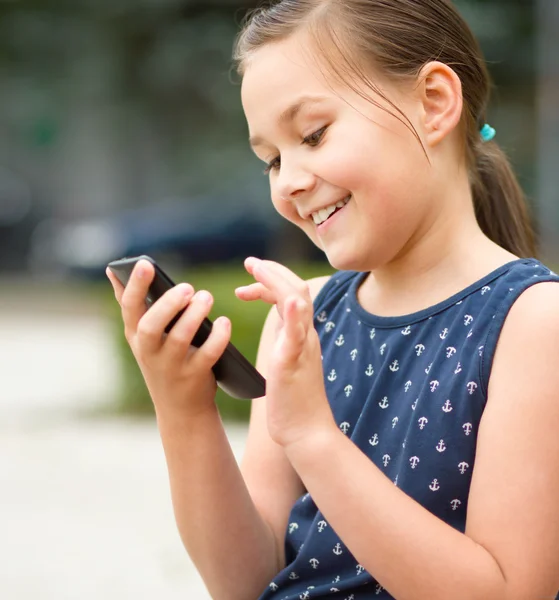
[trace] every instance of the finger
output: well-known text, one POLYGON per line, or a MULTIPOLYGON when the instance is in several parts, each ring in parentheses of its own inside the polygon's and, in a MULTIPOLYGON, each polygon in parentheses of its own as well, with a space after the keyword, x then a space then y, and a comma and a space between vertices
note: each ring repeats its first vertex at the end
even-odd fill
POLYGON ((283 334, 280 343, 282 360, 287 364, 296 361, 301 354, 303 350, 306 339, 306 329, 302 319, 302 305, 297 297, 290 297, 286 302, 283 334))
POLYGON ((120 301, 125 329, 127 336, 133 335, 136 331, 140 320, 146 311, 145 299, 150 285, 154 276, 154 269, 151 263, 146 260, 140 260, 135 266, 123 292, 120 301))
POLYGON ((122 296, 124 289, 124 287, 108 267, 105 272, 113 288, 114 294, 117 301, 120 305, 122 296))
POLYGON ((260 283, 255 283, 247 286, 243 286, 236 288, 235 293, 238 298, 244 301, 250 301, 261 300, 270 304, 276 304, 276 298, 274 294, 263 285, 260 283))
POLYGON ((137 332, 138 342, 143 351, 148 352, 153 352, 159 349, 163 343, 163 335, 167 326, 177 315, 182 310, 184 310, 191 301, 194 294, 194 290, 190 284, 182 283, 169 290, 151 306, 149 310, 142 317, 138 325, 137 332))
POLYGON ((274 294, 280 315, 283 318, 285 303, 288 297, 292 295, 296 295, 304 302, 308 304, 312 304, 307 284, 301 280, 290 282, 281 271, 274 266, 269 264, 269 261, 260 261, 259 263, 251 265, 252 273, 256 280, 265 286, 268 290, 274 294))
POLYGON ((288 268, 281 264, 274 261, 264 260, 257 259, 253 257, 249 257, 245 262, 250 270, 252 275, 255 267, 262 266, 269 270, 279 278, 281 278, 281 282, 290 285, 294 291, 305 297, 310 297, 308 285, 307 283, 288 268))
POLYGON ((192 361, 194 366, 203 369, 211 369, 223 354, 231 338, 231 323, 229 319, 225 317, 220 317, 214 321, 211 333, 203 344, 194 354, 192 361))
POLYGON ((173 327, 166 338, 164 344, 165 350, 170 360, 178 359, 183 360, 186 352, 190 346, 198 330, 209 313, 213 304, 213 298, 211 294, 204 290, 199 290, 192 298, 187 308, 184 313, 178 320, 173 327))

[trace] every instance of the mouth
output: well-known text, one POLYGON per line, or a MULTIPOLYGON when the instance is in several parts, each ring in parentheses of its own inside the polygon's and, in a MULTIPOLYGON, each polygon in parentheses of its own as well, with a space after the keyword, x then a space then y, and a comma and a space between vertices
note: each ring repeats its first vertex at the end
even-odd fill
POLYGON ((327 221, 334 215, 345 207, 349 202, 353 198, 351 193, 342 200, 330 206, 320 210, 312 213, 310 217, 313 221, 317 227, 323 224, 327 221))

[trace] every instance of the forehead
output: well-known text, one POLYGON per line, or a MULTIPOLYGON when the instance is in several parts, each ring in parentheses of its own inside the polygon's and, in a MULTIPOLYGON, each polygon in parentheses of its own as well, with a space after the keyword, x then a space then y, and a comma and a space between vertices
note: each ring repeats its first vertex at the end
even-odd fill
POLYGON ((255 52, 248 61, 241 88, 241 96, 244 110, 249 122, 263 112, 269 115, 273 114, 277 116, 286 109, 291 101, 302 96, 334 97, 334 92, 322 74, 319 65, 314 61, 309 44, 296 35, 287 39, 266 45, 255 52))

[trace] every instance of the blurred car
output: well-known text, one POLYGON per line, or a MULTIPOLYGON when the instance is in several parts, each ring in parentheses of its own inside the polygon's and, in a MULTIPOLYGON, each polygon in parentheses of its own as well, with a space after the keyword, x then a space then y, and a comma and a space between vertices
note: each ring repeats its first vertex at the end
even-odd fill
POLYGON ((22 273, 27 267, 27 257, 29 250, 30 238, 34 229, 41 218, 38 208, 34 203, 31 187, 23 178, 8 168, 0 166, 0 271, 22 273))
POLYGON ((197 265, 244 258, 249 255, 266 256, 274 235, 281 223, 281 219, 273 210, 268 198, 257 199, 237 195, 229 197, 210 195, 191 199, 173 198, 151 205, 127 210, 104 218, 70 222, 51 219, 43 221, 33 232, 29 262, 32 272, 55 276, 78 276, 92 278, 103 277, 107 263, 117 258, 147 254, 157 259, 183 266, 191 264, 197 265))

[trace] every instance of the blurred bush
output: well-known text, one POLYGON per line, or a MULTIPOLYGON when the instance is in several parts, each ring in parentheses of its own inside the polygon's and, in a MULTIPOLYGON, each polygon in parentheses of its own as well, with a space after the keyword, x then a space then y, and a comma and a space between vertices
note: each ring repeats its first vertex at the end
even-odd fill
MULTIPOLYGON (((220 315, 226 315, 232 322, 232 342, 248 359, 254 365, 262 327, 270 306, 261 301, 246 303, 237 299, 234 293, 236 287, 251 283, 255 280, 245 271, 243 266, 218 265, 203 270, 193 270, 183 274, 169 273, 175 282, 187 281, 193 285, 195 289, 205 289, 210 291, 214 297, 214 304, 210 317, 213 321, 220 315)), ((120 388, 116 396, 116 412, 123 414, 153 414, 153 405, 135 359, 123 335, 123 326, 119 308, 111 293, 110 299, 111 305, 110 314, 114 317, 115 340, 118 345, 122 377, 120 388)), ((232 399, 219 388, 216 399, 223 419, 240 421, 247 420, 250 412, 250 401, 232 399)), ((307 279, 331 273, 333 269, 324 263, 289 265, 290 269, 303 279, 307 279)))

